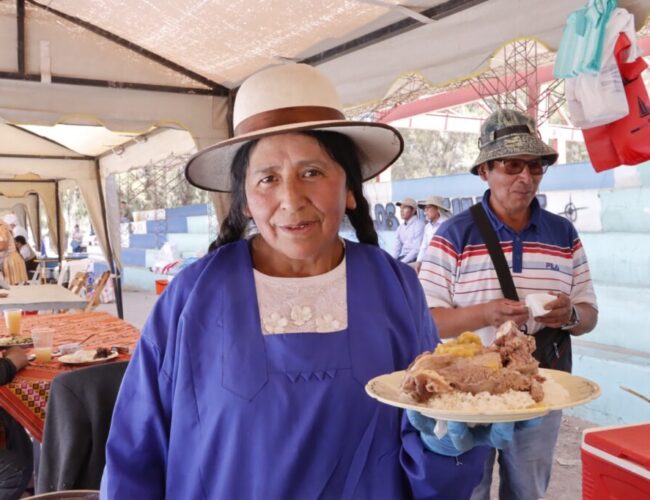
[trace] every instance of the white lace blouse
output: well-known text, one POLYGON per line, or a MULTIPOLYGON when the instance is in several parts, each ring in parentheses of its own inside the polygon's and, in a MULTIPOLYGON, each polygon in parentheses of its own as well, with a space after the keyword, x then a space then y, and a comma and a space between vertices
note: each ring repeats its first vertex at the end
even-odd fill
POLYGON ((346 266, 345 257, 336 268, 322 275, 296 278, 273 277, 254 270, 254 277, 263 334, 318 332, 323 333, 335 332, 347 328, 346 266))

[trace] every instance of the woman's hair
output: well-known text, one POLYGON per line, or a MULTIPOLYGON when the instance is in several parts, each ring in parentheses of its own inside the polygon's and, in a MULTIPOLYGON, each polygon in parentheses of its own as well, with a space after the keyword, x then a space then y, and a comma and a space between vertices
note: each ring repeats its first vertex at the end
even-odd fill
POLYGON ((14 240, 15 242, 20 244, 22 245, 26 245, 26 240, 23 235, 19 235, 14 238, 14 240))
MULTIPOLYGON (((340 133, 327 131, 304 131, 300 134, 315 138, 330 157, 342 167, 346 174, 346 186, 353 194, 356 204, 354 210, 346 209, 346 214, 356 233, 357 238, 360 242, 378 246, 378 238, 373 221, 370 216, 369 204, 363 194, 361 168, 357 149, 353 141, 348 137, 340 133)), ((243 145, 237 152, 233 160, 230 171, 232 191, 232 201, 228 214, 222 223, 218 237, 209 247, 209 251, 214 250, 225 244, 242 239, 246 236, 249 223, 249 218, 243 213, 246 205, 245 180, 250 154, 259 140, 254 140, 243 145)))

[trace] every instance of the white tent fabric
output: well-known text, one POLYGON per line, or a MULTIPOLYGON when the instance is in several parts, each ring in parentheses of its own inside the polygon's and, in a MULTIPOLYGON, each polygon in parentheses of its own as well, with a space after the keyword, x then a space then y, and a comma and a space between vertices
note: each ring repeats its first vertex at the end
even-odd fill
POLYGON ((17 217, 20 225, 31 230, 32 236, 37 246, 40 246, 40 238, 37 237, 39 225, 38 214, 38 194, 31 193, 27 195, 19 198, 12 198, 4 196, 0 196, 0 215, 7 213, 14 213, 17 217))
MULTIPOLYGON (((229 136, 229 114, 235 90, 244 78, 263 68, 288 61, 302 61, 318 66, 335 82, 345 106, 353 107, 383 99, 405 75, 417 73, 436 87, 488 68, 490 56, 511 40, 534 37, 552 50, 557 48, 567 16, 587 0, 410 0, 408 4, 395 0, 177 0, 170 2, 95 0, 0 0, 0 118, 7 122, 0 122, 0 179, 12 180, 16 175, 33 174, 42 181, 72 179, 79 185, 101 244, 109 260, 119 264, 119 239, 115 238, 115 221, 108 230, 111 240, 105 239, 105 216, 117 220, 116 200, 107 191, 111 174, 148 163, 153 158, 174 150, 181 153, 204 147, 229 136), (95 144, 76 145, 75 137, 64 147, 13 126, 53 126, 58 124, 93 127, 102 126, 119 136, 107 141, 105 132, 95 134, 95 144)), ((635 13, 638 27, 644 25, 650 9, 650 0, 619 0, 619 5, 635 13)), ((227 197, 213 196, 219 216, 227 205, 227 197)), ((43 194, 48 213, 57 206, 43 194)), ((30 130, 51 137, 58 136, 34 127, 30 130)))

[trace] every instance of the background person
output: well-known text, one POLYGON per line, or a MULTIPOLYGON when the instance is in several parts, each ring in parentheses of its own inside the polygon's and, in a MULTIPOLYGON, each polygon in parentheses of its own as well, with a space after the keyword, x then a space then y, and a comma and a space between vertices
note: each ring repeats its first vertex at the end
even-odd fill
MULTIPOLYGON (((0 408, 0 429, 4 438, 0 443, 0 497, 4 500, 12 500, 20 498, 25 491, 31 479, 33 468, 33 454, 32 443, 24 428, 11 416, 4 409, 0 408)), ((6 350, 0 361, 0 386, 10 383, 18 372, 27 365, 28 361, 24 350, 15 346, 6 350)))
POLYGON ((439 227, 451 214, 444 204, 444 198, 437 196, 430 196, 423 202, 418 204, 418 207, 424 211, 426 222, 422 240, 416 261, 416 270, 419 271, 427 248, 431 240, 439 227))
POLYGON ((79 225, 75 223, 74 228, 72 235, 70 243, 73 253, 81 252, 85 250, 83 246, 83 233, 80 229, 79 225))
POLYGON ((23 236, 26 240, 28 237, 27 229, 20 225, 17 216, 13 213, 9 213, 2 216, 3 221, 11 228, 13 236, 23 236))
MULTIPOLYGON (((529 317, 528 309, 523 303, 503 298, 495 270, 482 237, 469 210, 456 215, 441 225, 427 250, 419 276, 441 337, 454 337, 467 330, 477 331, 486 346, 495 340, 496 327, 509 319, 527 327, 529 334, 539 332, 536 340, 539 347, 544 335, 551 335, 549 328, 565 330, 573 336, 590 332, 597 323, 596 300, 586 256, 577 232, 570 221, 541 208, 536 198, 539 185, 548 166, 557 160, 557 153, 540 139, 533 119, 520 111, 504 109, 493 112, 481 125, 480 152, 471 170, 489 185, 481 203, 501 244, 520 299, 533 292, 548 292, 558 297, 545 307, 550 311, 542 317, 529 317)), ((498 452, 500 468, 500 499, 525 499, 544 498, 550 478, 553 454, 561 419, 561 412, 557 411, 546 416, 539 427, 516 431, 513 443, 498 452)), ((495 452, 487 463, 482 481, 471 499, 489 499, 495 452)), ((566 339, 570 350, 570 336, 563 334, 566 339)))
POLYGON ((400 208, 400 213, 403 223, 399 225, 396 234, 396 238, 392 254, 394 258, 405 263, 412 263, 416 260, 424 233, 425 223, 417 217, 417 205, 414 199, 408 197, 395 204, 400 208))
POLYGON ((315 69, 301 64, 288 64, 261 71, 244 82, 237 93, 234 112, 235 136, 195 155, 186 166, 186 178, 198 188, 232 192, 232 203, 212 252, 177 275, 160 298, 143 331, 120 388, 106 450, 106 468, 102 481, 101 498, 406 498, 413 497, 466 498, 480 478, 487 449, 480 446, 464 453, 452 446, 446 448, 431 434, 432 420, 413 414, 418 431, 402 418, 402 411, 379 403, 364 394, 364 386, 371 377, 405 367, 420 352, 437 344, 437 334, 414 271, 381 251, 361 182, 376 176, 400 155, 403 143, 398 131, 383 124, 346 121, 333 85, 315 69), (341 240, 337 233, 346 214, 360 243, 341 240), (253 222, 258 230, 249 240, 244 237, 253 222))
POLYGON ((14 239, 15 246, 21 256, 25 262, 25 265, 28 273, 32 271, 35 271, 38 266, 36 259, 37 255, 29 244, 23 236, 16 236, 14 239))
POLYGON ((10 285, 15 285, 25 283, 28 279, 25 262, 22 257, 17 251, 14 241, 14 237, 11 230, 10 226, 5 223, 3 219, 0 223, 0 265, 6 282, 10 285))

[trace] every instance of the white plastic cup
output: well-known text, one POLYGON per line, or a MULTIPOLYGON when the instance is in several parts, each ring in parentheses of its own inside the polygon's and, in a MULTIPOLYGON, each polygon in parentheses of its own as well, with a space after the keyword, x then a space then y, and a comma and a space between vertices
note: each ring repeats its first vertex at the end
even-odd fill
POLYGON ((52 349, 53 345, 54 331, 52 328, 44 327, 33 328, 31 333, 33 344, 33 351, 36 357, 36 362, 49 362, 52 358, 52 349))
POLYGON ((5 322, 9 335, 16 336, 20 335, 21 329, 21 323, 22 309, 8 309, 4 310, 4 314, 5 322))

